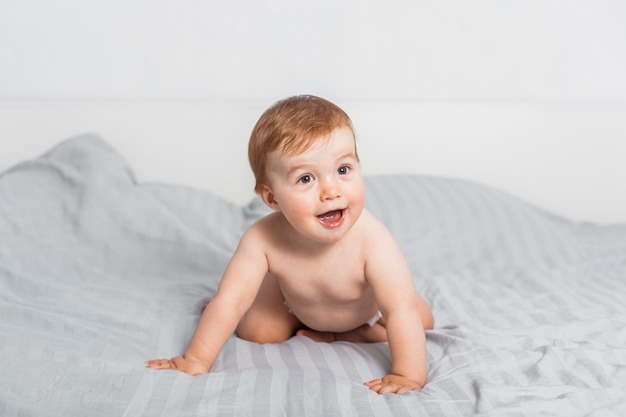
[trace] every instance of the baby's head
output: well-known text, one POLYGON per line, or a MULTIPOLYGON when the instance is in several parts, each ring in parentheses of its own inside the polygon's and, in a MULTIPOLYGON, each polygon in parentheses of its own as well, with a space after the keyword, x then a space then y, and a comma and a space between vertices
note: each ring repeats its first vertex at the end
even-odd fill
POLYGON ((340 108, 327 100, 312 95, 301 95, 287 98, 276 103, 264 112, 253 129, 250 138, 248 148, 249 161, 256 180, 255 191, 259 192, 267 181, 267 164, 268 154, 274 151, 290 156, 297 155, 305 151, 318 141, 328 139, 335 129, 347 127, 355 134, 350 117, 340 108))

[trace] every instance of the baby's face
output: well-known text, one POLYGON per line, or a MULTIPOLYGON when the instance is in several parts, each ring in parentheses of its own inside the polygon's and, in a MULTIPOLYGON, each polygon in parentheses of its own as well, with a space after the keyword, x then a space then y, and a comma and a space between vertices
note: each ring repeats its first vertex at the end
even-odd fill
POLYGON ((304 152, 293 156, 287 156, 275 151, 268 155, 268 183, 262 196, 268 205, 281 212, 298 233, 316 241, 329 243, 341 239, 356 222, 361 214, 364 203, 364 187, 356 151, 353 131, 347 127, 334 130, 327 141, 321 139, 304 152))

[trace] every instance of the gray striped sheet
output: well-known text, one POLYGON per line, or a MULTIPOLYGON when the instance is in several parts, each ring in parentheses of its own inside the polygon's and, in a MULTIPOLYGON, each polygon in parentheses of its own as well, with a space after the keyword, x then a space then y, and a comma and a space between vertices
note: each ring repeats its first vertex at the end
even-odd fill
POLYGON ((366 177, 367 206, 390 228, 408 259, 417 288, 434 308, 435 329, 427 333, 429 382, 421 392, 380 397, 364 388, 363 382, 389 372, 390 360, 387 344, 315 343, 299 336, 279 345, 256 345, 232 337, 209 375, 194 377, 175 372, 145 370, 144 360, 181 354, 194 329, 204 299, 215 292, 221 274, 245 227, 269 211, 257 200, 242 208, 207 192, 166 184, 137 184, 123 158, 97 137, 85 136, 66 141, 42 157, 23 163, 0 175, 0 416, 387 416, 626 416, 626 225, 605 226, 570 222, 491 188, 459 180, 414 176, 366 177))

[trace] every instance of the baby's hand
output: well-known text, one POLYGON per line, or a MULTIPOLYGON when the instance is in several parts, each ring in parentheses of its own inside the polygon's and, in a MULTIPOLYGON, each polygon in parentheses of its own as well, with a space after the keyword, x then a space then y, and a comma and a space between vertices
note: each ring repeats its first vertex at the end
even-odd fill
POLYGON ((380 394, 394 393, 397 394, 403 394, 409 391, 419 391, 422 387, 419 383, 411 379, 397 375, 389 374, 381 379, 377 379, 364 383, 368 388, 380 394))
POLYGON ((182 356, 178 356, 171 359, 150 360, 146 362, 146 367, 151 369, 160 370, 175 370, 186 373, 190 375, 195 376, 208 373, 209 369, 199 361, 191 358, 188 359, 182 356))

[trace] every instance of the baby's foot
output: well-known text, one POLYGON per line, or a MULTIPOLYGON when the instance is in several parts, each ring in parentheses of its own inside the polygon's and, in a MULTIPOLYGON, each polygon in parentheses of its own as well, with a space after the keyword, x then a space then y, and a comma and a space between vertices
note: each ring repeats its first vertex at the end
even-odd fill
POLYGON ((336 341, 335 333, 329 332, 321 332, 313 330, 307 329, 301 329, 296 332, 296 336, 304 336, 309 338, 317 342, 323 342, 330 343, 336 341))

